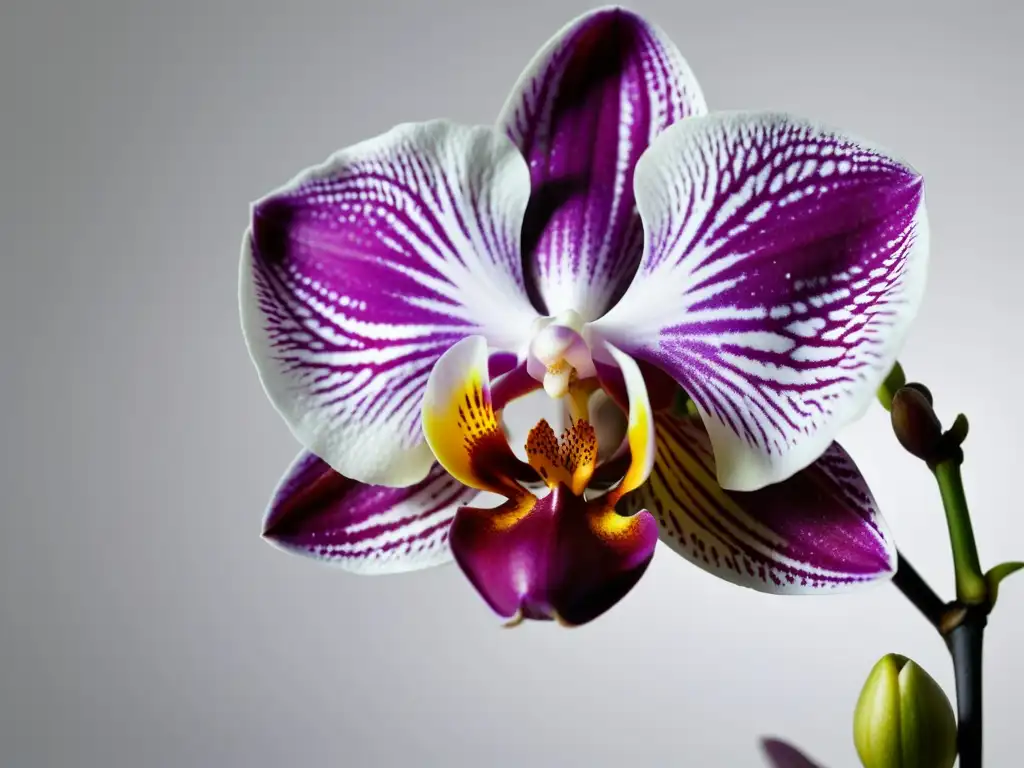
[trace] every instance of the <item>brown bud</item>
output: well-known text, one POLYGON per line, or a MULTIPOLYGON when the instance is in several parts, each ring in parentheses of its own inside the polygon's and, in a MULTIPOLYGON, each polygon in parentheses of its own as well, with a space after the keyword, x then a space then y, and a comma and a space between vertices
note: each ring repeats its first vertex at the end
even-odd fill
POLYGON ((893 398, 891 413, 891 418, 893 429, 902 446, 911 454, 925 461, 934 460, 941 444, 942 436, 941 424, 932 407, 930 400, 918 387, 907 386, 900 389, 893 398))
POLYGON ((931 392, 924 384, 917 382, 910 382, 905 385, 905 387, 917 391, 923 395, 927 401, 929 405, 934 405, 934 400, 931 392))

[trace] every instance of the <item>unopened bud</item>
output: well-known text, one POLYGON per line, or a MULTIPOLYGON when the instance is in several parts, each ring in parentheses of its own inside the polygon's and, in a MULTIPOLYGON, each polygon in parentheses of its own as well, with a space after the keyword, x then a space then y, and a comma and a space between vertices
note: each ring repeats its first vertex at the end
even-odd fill
POLYGON ((891 417, 893 429, 902 446, 911 454, 926 461, 933 459, 940 445, 942 434, 941 424, 932 407, 930 400, 918 388, 908 386, 900 389, 895 395, 892 402, 891 417))
POLYGON ((931 392, 924 384, 917 382, 910 382, 905 385, 906 388, 915 390, 923 395, 929 405, 934 405, 934 399, 931 392))
POLYGON ((952 768, 957 754, 957 726, 949 700, 937 682, 913 661, 896 654, 888 654, 878 661, 870 673, 858 700, 854 716, 854 743, 864 768, 952 768))

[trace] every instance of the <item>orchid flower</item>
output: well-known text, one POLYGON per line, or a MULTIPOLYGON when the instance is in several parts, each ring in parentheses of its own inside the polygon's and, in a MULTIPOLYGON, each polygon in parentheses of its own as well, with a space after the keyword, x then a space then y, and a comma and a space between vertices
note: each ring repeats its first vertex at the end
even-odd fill
POLYGON ((893 363, 921 299, 927 263, 927 226, 921 177, 906 164, 871 144, 805 119, 777 113, 708 113, 701 90, 684 58, 661 30, 628 10, 611 8, 590 12, 564 27, 526 67, 493 128, 438 121, 404 125, 339 152, 255 204, 241 254, 240 297, 244 336, 268 396, 305 449, 276 489, 263 529, 270 542, 366 574, 405 571, 455 560, 494 610, 506 618, 556 618, 571 625, 591 620, 621 599, 648 566, 657 538, 697 566, 738 584, 777 594, 835 590, 891 576, 896 552, 869 489, 834 437, 865 410, 893 363), (545 421, 529 432, 523 463, 509 445, 502 416, 506 404, 539 388, 566 405, 571 425, 559 439, 545 421), (629 414, 623 442, 598 447, 592 405, 600 394, 629 414), (697 415, 677 415, 658 394, 665 379, 686 393, 697 415), (480 493, 496 493, 506 500, 494 510, 479 506, 480 493))

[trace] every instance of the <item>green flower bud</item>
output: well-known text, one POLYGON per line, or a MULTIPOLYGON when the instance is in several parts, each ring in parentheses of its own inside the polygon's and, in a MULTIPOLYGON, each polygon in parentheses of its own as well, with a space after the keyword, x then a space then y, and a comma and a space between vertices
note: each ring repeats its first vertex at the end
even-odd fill
POLYGON ((949 701, 938 683, 913 661, 896 654, 888 654, 878 661, 870 673, 858 700, 854 716, 854 742, 864 768, 952 768, 956 758, 957 725, 949 701))

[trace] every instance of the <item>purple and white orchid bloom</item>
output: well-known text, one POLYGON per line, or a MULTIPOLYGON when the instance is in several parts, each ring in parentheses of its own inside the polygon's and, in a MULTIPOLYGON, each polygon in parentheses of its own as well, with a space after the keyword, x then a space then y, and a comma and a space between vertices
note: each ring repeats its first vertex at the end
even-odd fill
POLYGON ((255 204, 243 247, 239 294, 244 335, 268 396, 306 450, 281 480, 264 524, 266 538, 287 549, 369 573, 404 571, 455 560, 501 616, 587 621, 612 606, 639 577, 653 553, 655 521, 662 541, 696 565, 731 581, 768 592, 795 593, 838 589, 891 576, 896 553, 870 493, 849 457, 833 442, 840 428, 864 412, 895 359, 922 296, 928 235, 921 176, 880 148, 811 121, 775 113, 707 113, 700 87, 679 51, 658 28, 628 10, 611 8, 588 13, 563 28, 535 57, 516 84, 495 127, 467 127, 444 121, 408 124, 339 152, 255 204), (527 440, 528 463, 514 458, 500 426, 502 409, 511 400, 538 388, 565 402, 573 421, 561 443, 540 424, 527 440), (622 480, 594 491, 597 452, 590 407, 596 389, 629 413, 629 432, 614 450, 622 480), (662 407, 644 385, 668 377, 691 397, 700 418, 685 419, 662 407), (494 511, 471 506, 479 492, 499 492, 507 502, 494 511), (550 494, 539 499, 523 483, 540 480, 550 494))

